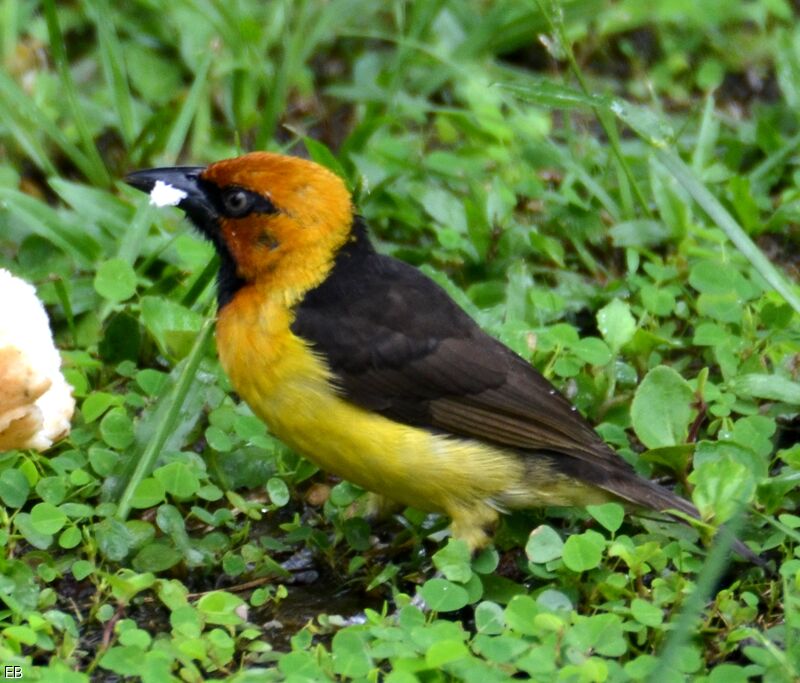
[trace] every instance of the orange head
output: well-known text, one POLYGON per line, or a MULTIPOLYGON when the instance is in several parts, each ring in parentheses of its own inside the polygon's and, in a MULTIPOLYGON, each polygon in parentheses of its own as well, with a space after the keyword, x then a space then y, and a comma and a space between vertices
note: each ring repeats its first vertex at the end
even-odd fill
POLYGON ((221 256, 220 287, 220 304, 226 303, 224 288, 233 289, 246 284, 288 288, 300 292, 316 285, 325 275, 337 250, 347 241, 353 221, 351 197, 343 181, 333 173, 311 161, 272 153, 255 152, 202 167, 182 167, 151 169, 130 174, 126 180, 135 187, 151 193, 151 203, 160 203, 156 193, 167 185, 175 191, 162 203, 176 205, 183 209, 201 232, 213 242, 221 256))

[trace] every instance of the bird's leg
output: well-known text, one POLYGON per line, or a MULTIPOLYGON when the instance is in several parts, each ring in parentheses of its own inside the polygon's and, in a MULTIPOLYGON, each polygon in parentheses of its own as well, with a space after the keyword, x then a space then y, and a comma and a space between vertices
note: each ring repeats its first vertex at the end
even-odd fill
POLYGON ((464 540, 472 553, 485 547, 490 541, 489 533, 497 523, 499 516, 498 511, 484 503, 478 503, 470 507, 456 507, 447 511, 452 520, 451 527, 452 537, 464 540))
POLYGON ((347 518, 358 516, 374 521, 384 521, 403 509, 403 505, 383 495, 372 492, 367 492, 367 496, 358 498, 349 506, 345 514, 347 518))
POLYGON ((368 492, 365 516, 371 519, 380 521, 388 518, 393 514, 403 510, 403 505, 381 494, 368 492))

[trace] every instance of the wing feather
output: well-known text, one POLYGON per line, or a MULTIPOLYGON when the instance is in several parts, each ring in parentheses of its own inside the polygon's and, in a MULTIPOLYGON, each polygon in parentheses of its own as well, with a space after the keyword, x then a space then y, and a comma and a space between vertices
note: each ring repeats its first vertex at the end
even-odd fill
POLYGON ((622 474, 631 472, 629 466, 605 444, 584 419, 554 387, 526 361, 484 332, 441 288, 415 268, 375 252, 362 235, 340 251, 330 277, 306 297, 297 310, 293 331, 310 342, 326 359, 335 374, 340 391, 350 401, 404 423, 440 430, 526 451, 545 451, 590 463, 589 471, 603 469, 622 474))

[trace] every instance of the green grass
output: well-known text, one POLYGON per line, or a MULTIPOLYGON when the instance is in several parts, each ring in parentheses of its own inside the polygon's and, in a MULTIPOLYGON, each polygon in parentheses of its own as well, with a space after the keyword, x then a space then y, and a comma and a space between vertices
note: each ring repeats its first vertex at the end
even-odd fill
POLYGON ((504 681, 515 675, 541 681, 792 681, 800 678, 800 290, 797 285, 800 241, 800 24, 789 0, 719 1, 713 11, 689 0, 501 0, 234 2, 41 3, 0 0, 0 264, 34 283, 46 304, 78 403, 72 434, 52 451, 0 453, 0 602, 0 665, 21 665, 25 680, 271 680, 504 681), (471 559, 462 545, 442 538, 445 521, 413 510, 374 524, 356 514, 363 492, 326 476, 282 446, 231 392, 210 340, 215 265, 211 248, 192 232, 178 211, 159 212, 120 180, 131 169, 174 163, 201 164, 254 149, 308 155, 346 177, 381 249, 424 268, 483 326, 543 370, 642 475, 667 480, 699 507, 706 522, 689 527, 625 514, 617 504, 519 513, 503 520, 494 547, 471 559), (723 523, 765 556, 769 572, 732 559, 723 523))

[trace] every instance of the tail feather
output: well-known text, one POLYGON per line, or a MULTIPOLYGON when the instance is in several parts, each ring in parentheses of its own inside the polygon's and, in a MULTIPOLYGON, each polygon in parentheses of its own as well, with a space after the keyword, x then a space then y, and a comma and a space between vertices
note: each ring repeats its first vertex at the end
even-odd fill
MULTIPOLYGON (((677 495, 668 489, 654 482, 639 477, 632 473, 631 477, 622 478, 616 477, 613 482, 609 482, 605 488, 625 500, 640 506, 667 513, 676 520, 686 522, 678 515, 669 513, 674 510, 682 513, 697 520, 702 520, 700 513, 693 504, 677 495)), ((734 538, 731 547, 739 556, 748 561, 759 566, 765 566, 765 561, 738 539, 734 538)), ((728 530, 723 526, 718 530, 718 534, 730 534, 728 530)))
MULTIPOLYGON (((613 494, 623 500, 637 506, 664 513, 686 524, 686 519, 675 513, 677 512, 702 522, 702 517, 694 505, 661 485, 639 476, 623 459, 616 457, 617 466, 609 470, 607 459, 590 457, 594 451, 575 451, 570 458, 556 452, 550 456, 551 464, 567 476, 592 485, 613 494)), ((765 566, 765 561, 746 546, 738 539, 734 538, 731 546, 734 552, 746 560, 761 567, 765 566)), ((601 441, 601 445, 593 444, 602 452, 614 452, 601 441)), ((731 535, 726 527, 720 526, 718 534, 731 535)))

